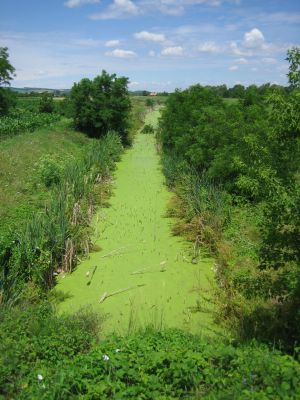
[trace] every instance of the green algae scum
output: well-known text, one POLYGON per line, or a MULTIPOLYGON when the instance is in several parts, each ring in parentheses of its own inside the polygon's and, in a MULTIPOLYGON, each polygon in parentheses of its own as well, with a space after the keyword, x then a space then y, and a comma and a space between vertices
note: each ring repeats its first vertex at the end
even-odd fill
MULTIPOLYGON (((165 186, 153 135, 138 134, 132 148, 126 151, 118 165, 114 178, 114 193, 110 200, 110 207, 100 209, 94 220, 95 234, 95 245, 102 251, 92 252, 89 257, 81 262, 73 273, 60 278, 57 288, 67 294, 67 298, 60 306, 60 312, 73 312, 84 306, 89 306, 107 316, 103 329, 105 333, 115 332, 121 334, 150 325, 157 328, 172 327, 182 328, 198 333, 212 329, 212 319, 209 311, 209 305, 204 305, 208 310, 199 312, 199 304, 203 302, 203 297, 206 293, 213 275, 212 268, 213 260, 200 257, 197 264, 192 263, 191 244, 186 242, 182 238, 173 236, 170 229, 175 220, 166 216, 167 208, 171 195, 165 186)), ((145 122, 155 125, 159 115, 159 110, 148 114, 145 122)))

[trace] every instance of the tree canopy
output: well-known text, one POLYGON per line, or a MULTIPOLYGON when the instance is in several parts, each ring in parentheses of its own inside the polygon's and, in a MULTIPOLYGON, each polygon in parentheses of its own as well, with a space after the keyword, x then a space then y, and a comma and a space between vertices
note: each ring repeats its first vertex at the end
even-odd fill
POLYGON ((12 80, 14 75, 15 69, 9 61, 8 47, 0 47, 0 115, 6 115, 11 107, 14 103, 14 97, 12 93, 3 87, 9 85, 11 80, 12 80))
POLYGON ((73 115, 75 124, 78 129, 82 130, 92 137, 100 137, 111 131, 117 131, 121 137, 122 141, 126 144, 128 139, 129 113, 131 106, 128 89, 128 78, 124 77, 117 77, 115 73, 111 75, 102 70, 102 74, 91 80, 87 78, 82 79, 79 83, 74 84, 71 91, 71 99, 73 106, 73 115))
POLYGON ((14 75, 15 69, 10 63, 8 57, 9 59, 8 48, 6 47, 0 47, 0 86, 9 85, 11 80, 12 80, 14 75))

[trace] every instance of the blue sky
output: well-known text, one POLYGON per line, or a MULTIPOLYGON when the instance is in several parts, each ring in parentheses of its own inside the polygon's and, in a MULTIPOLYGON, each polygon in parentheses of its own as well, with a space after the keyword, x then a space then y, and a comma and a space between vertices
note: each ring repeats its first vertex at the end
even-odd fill
POLYGON ((287 49, 300 44, 300 1, 291 0, 108 0, 1 0, 0 33, 0 46, 7 46, 17 74, 11 85, 19 87, 27 86, 36 87, 67 88, 84 77, 94 77, 104 69, 111 73, 128 76, 130 80, 130 89, 165 90, 169 91, 196 83, 207 84, 226 84, 230 86, 239 83, 246 85, 253 83, 260 84, 267 82, 286 84, 287 63, 285 59, 287 49))

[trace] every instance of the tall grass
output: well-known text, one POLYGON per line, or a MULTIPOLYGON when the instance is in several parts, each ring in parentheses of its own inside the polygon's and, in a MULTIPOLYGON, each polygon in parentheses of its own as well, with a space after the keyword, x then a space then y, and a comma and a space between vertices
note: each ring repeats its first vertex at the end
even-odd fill
POLYGON ((162 165, 167 184, 175 193, 176 199, 173 204, 173 213, 180 217, 180 222, 174 226, 173 230, 175 234, 184 234, 189 239, 195 242, 195 247, 202 245, 206 246, 212 253, 216 253, 217 244, 221 237, 224 227, 230 222, 231 216, 231 197, 210 179, 207 176, 205 172, 200 173, 191 167, 179 161, 173 154, 163 153, 162 158, 162 165))
POLYGON ((90 221, 93 209, 97 202, 94 189, 95 185, 108 179, 112 170, 122 151, 122 147, 119 136, 115 133, 110 133, 103 138, 92 142, 86 154, 80 160, 70 161, 65 165, 58 183, 53 186, 51 198, 47 203, 43 212, 36 214, 17 235, 6 251, 2 253, 0 261, 3 267, 1 282, 2 297, 6 300, 14 296, 18 297, 20 292, 24 290, 29 281, 43 290, 50 288, 55 282, 55 277, 59 271, 71 272, 78 260, 78 255, 88 253, 90 246, 90 221))

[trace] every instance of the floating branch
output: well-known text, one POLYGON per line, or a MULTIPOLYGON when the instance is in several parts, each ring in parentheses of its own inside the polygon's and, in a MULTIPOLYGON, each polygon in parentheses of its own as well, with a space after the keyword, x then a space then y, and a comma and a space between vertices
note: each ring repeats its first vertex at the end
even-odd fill
POLYGON ((122 289, 116 291, 109 294, 106 292, 103 294, 99 301, 99 303, 103 303, 106 299, 115 295, 128 291, 136 288, 145 286, 145 284, 137 284, 139 285, 132 286, 122 289))

